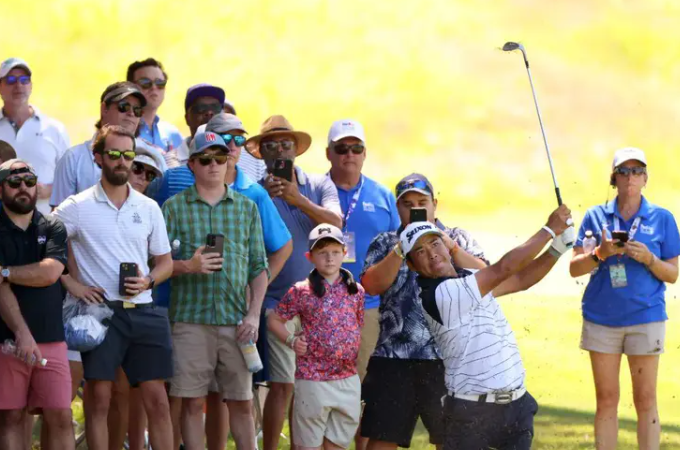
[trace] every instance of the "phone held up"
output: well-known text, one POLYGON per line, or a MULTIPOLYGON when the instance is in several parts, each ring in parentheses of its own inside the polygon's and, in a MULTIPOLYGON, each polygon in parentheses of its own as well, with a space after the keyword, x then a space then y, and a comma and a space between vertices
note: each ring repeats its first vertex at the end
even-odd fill
POLYGON ((220 234, 208 234, 206 238, 206 244, 205 249, 203 253, 215 253, 219 255, 219 256, 223 256, 224 242, 224 235, 220 234))
POLYGON ((410 211, 410 223, 419 222, 426 222, 427 220, 427 212, 426 208, 411 208, 410 211))
POLYGON ((292 182, 293 175, 293 161, 286 159, 276 159, 272 170, 272 174, 277 177, 285 179, 289 182, 292 182))
POLYGON ((125 263, 120 263, 119 276, 119 295, 124 296, 128 296, 131 294, 128 294, 125 285, 125 279, 129 277, 138 277, 138 267, 136 263, 127 263, 123 262, 125 263))
POLYGON ((614 239, 620 241, 616 243, 616 246, 620 247, 624 247, 626 242, 629 240, 629 236, 627 231, 612 231, 612 239, 614 239))

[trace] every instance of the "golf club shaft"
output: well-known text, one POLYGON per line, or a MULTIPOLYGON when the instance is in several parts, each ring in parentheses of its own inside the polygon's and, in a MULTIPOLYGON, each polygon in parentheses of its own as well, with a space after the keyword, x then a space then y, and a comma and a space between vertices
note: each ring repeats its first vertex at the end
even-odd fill
POLYGON ((556 195, 558 203, 558 207, 562 205, 562 200, 559 188, 554 169, 550 151, 539 107, 532 78, 530 69, 529 68, 528 61, 525 60, 525 62, 534 102, 545 147, 547 155, 556 195))

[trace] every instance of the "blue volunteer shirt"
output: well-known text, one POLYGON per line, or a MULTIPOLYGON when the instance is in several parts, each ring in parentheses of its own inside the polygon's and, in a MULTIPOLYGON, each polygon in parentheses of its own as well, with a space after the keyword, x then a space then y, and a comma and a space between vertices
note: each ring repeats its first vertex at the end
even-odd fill
MULTIPOLYGON (((273 253, 280 249, 291 239, 291 235, 268 194, 264 188, 252 180, 237 166, 235 179, 232 188, 255 202, 261 218, 265 248, 268 253, 273 253)), ((158 186, 154 198, 161 207, 171 197, 183 191, 195 183, 195 177, 187 165, 167 170, 158 186)), ((170 282, 166 281, 158 286, 155 300, 158 305, 168 307, 170 296, 170 282)), ((174 256, 176 249, 172 247, 174 256)), ((171 246, 176 245, 171 242, 171 246)))
MULTIPOLYGON (((591 276, 582 300, 583 316, 588 321, 605 326, 618 327, 635 325, 667 320, 665 305, 665 283, 655 277, 644 265, 625 255, 617 255, 604 260, 591 276), (627 287, 612 288, 609 267, 620 263, 625 266, 627 287)), ((607 204, 593 207, 588 210, 581 225, 575 247, 582 247, 586 231, 591 230, 600 245, 602 238, 602 232, 604 225, 608 231, 608 237, 611 238, 611 231, 615 230, 614 217, 618 217, 620 231, 630 231, 636 216, 641 218, 640 224, 634 236, 634 240, 643 243, 658 258, 664 260, 680 256, 680 235, 673 215, 667 210, 650 203, 643 197, 639 210, 630 220, 624 221, 619 212, 616 198, 607 204)))
POLYGON ((156 115, 152 127, 148 126, 145 120, 140 120, 139 129, 139 137, 147 141, 160 148, 165 152, 169 152, 177 149, 182 145, 183 139, 177 127, 167 122, 159 120, 161 119, 156 115))
MULTIPOLYGON (((385 187, 373 180, 362 175, 361 180, 354 188, 347 190, 337 186, 338 194, 343 217, 346 217, 349 206, 356 192, 362 188, 355 208, 348 217, 345 225, 346 231, 354 233, 356 254, 356 261, 352 263, 343 263, 343 267, 349 270, 358 282, 361 274, 368 249, 374 238, 380 233, 397 230, 401 224, 394 195, 385 187)), ((377 308, 380 303, 380 296, 365 295, 365 309, 377 308)))

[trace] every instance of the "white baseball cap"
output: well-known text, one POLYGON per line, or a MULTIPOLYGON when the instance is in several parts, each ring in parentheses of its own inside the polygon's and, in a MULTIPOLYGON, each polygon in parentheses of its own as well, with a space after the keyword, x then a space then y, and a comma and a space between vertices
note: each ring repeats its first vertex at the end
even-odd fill
POLYGON ((330 239, 334 240, 342 245, 345 245, 344 236, 340 229, 330 224, 324 223, 315 227, 310 233, 308 237, 309 250, 311 251, 318 242, 324 239, 330 239))
POLYGON ((12 57, 5 60, 0 66, 0 78, 4 78, 11 70, 17 67, 22 67, 27 71, 29 76, 33 74, 32 73, 27 63, 23 60, 19 58, 12 57))
POLYGON ((347 137, 354 137, 360 140, 365 144, 366 142, 363 126, 357 121, 350 119, 344 119, 333 122, 328 134, 328 144, 335 142, 347 137))
POLYGON ((615 153, 612 165, 612 169, 615 169, 627 161, 632 160, 637 160, 647 167, 647 163, 645 153, 641 149, 633 147, 626 147, 618 150, 615 153))
POLYGON ((420 237, 429 234, 434 234, 442 236, 442 231, 435 225, 429 222, 414 222, 407 225, 400 235, 400 241, 403 254, 406 255, 412 250, 420 237))

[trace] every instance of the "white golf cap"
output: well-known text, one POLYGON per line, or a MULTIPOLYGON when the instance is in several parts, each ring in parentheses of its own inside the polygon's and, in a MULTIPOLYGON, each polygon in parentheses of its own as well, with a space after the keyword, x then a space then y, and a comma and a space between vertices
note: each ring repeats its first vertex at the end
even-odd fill
POLYGON ((31 71, 27 63, 23 60, 19 58, 12 57, 5 60, 0 66, 0 78, 4 78, 11 70, 17 67, 22 67, 27 71, 29 76, 32 75, 31 71))
POLYGON ((641 149, 633 147, 626 147, 618 150, 615 153, 612 165, 612 169, 615 169, 627 161, 632 160, 637 160, 647 167, 647 162, 645 154, 641 149))
POLYGON ((357 121, 350 119, 345 119, 343 120, 339 120, 334 122, 331 127, 328 134, 328 143, 335 142, 347 137, 354 137, 360 140, 365 144, 366 142, 363 126, 357 121))
POLYGON ((315 227, 310 233, 308 237, 309 250, 311 251, 318 242, 324 239, 331 239, 345 246, 344 235, 340 229, 330 224, 324 223, 315 227))
POLYGON ((414 222, 407 225, 400 235, 400 241, 403 254, 406 255, 413 249, 419 238, 425 235, 430 234, 442 235, 442 231, 435 225, 429 222, 414 222))
POLYGON ((156 171, 158 176, 162 176, 167 169, 167 165, 162 154, 162 150, 151 143, 141 138, 136 138, 135 142, 136 146, 135 150, 136 154, 134 161, 150 166, 156 171))

